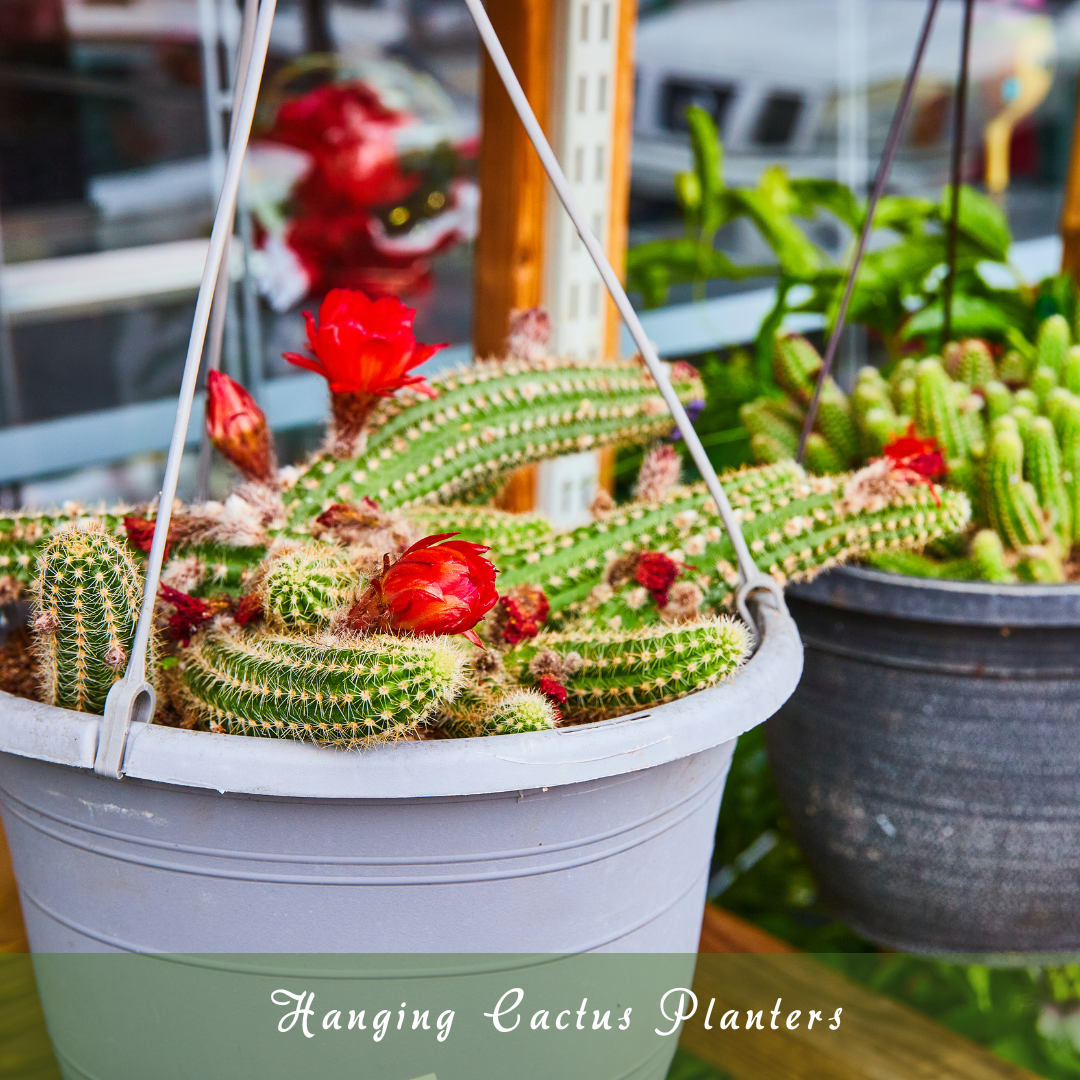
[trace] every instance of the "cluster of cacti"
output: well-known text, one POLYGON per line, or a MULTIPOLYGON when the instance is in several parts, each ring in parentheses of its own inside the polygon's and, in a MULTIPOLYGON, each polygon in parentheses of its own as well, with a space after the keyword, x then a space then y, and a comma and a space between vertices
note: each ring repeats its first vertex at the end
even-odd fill
MULTIPOLYGON (((649 444, 673 424, 651 379, 636 365, 531 360, 483 364, 440 380, 426 397, 411 388, 385 399, 341 394, 334 413, 361 424, 328 440, 331 450, 275 478, 261 467, 224 502, 173 508, 157 625, 172 636, 164 684, 171 721, 225 733, 298 738, 342 746, 435 733, 447 737, 520 734, 624 713, 712 686, 738 669, 750 647, 747 629, 727 615, 738 579, 734 548, 705 484, 679 485, 679 455, 666 444, 648 453, 630 504, 597 498, 591 525, 559 533, 544 518, 461 504, 519 464, 602 445, 649 444), (450 643, 451 633, 481 643, 487 648, 450 643)), ((92 514, 73 506, 56 515, 0 516, 0 578, 34 589, 39 605, 35 625, 47 666, 49 700, 98 712, 127 660, 155 518, 154 506, 92 514)), ((967 525, 967 497, 885 475, 813 476, 787 460, 721 477, 758 566, 782 583, 866 551, 909 551, 967 525)), ((795 342, 784 368, 801 404, 776 399, 746 413, 759 441, 789 444, 812 378, 813 351, 795 342)), ((833 461, 846 464, 861 454, 863 436, 843 395, 830 386, 823 398, 822 431, 833 461)), ((261 447, 270 461, 265 422, 249 400, 244 448, 261 447)), ((689 368, 676 366, 672 379, 683 398, 701 393, 689 368)))
MULTIPOLYGON (((131 649, 142 598, 142 576, 125 546, 112 537, 99 522, 72 523, 52 534, 37 558, 37 577, 33 587, 34 608, 32 625, 42 682, 43 697, 48 703, 79 711, 102 713, 110 689, 123 674, 131 649)), ((152 649, 149 670, 155 672, 152 649)))
MULTIPOLYGON (((849 396, 829 380, 823 387, 815 428, 805 451, 809 471, 826 475, 881 456, 910 430, 940 453, 944 484, 967 493, 974 508, 969 549, 961 554, 932 548, 927 556, 876 554, 866 560, 881 569, 918 576, 967 578, 994 581, 1063 581, 1065 556, 1080 539, 1080 345, 1072 345, 1068 322, 1058 314, 1042 321, 1034 346, 1013 335, 1015 347, 998 355, 984 340, 972 339, 947 346, 943 357, 905 358, 894 364, 887 378, 874 367, 863 367, 849 396), (997 535, 1001 554, 983 533, 988 529, 997 535)), ((764 463, 793 458, 820 361, 812 345, 802 337, 779 338, 774 359, 774 374, 787 397, 763 397, 744 406, 741 413, 756 459, 764 463)))

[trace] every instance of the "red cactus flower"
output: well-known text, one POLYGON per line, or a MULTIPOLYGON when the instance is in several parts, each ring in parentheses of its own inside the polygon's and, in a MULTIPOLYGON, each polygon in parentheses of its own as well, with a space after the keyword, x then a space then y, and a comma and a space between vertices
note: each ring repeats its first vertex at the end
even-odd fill
POLYGON ((947 467, 942 449, 934 438, 923 439, 918 437, 914 423, 911 423, 905 433, 894 438, 884 447, 884 455, 895 469, 902 469, 916 474, 926 483, 946 475, 947 467))
POLYGON ((638 557, 634 577, 637 583, 647 589, 659 608, 667 605, 669 589, 678 577, 682 569, 681 565, 665 554, 657 552, 644 552, 638 557))
POLYGON ((158 595, 159 599, 174 607, 175 613, 167 620, 172 638, 185 647, 189 644, 192 634, 212 618, 216 612, 214 605, 204 600, 190 596, 170 586, 162 584, 159 588, 158 595))
POLYGON ((568 699, 568 690, 553 675, 545 674, 539 678, 536 685, 537 691, 547 697, 556 708, 556 712, 559 713, 559 706, 565 705, 568 699))
POLYGON ((499 599, 494 582, 497 568, 482 555, 488 548, 464 541, 448 539, 458 534, 450 533, 429 536, 411 545, 393 565, 385 555, 383 572, 373 580, 347 616, 347 626, 352 630, 446 635, 461 634, 474 644, 483 645, 474 627, 499 599))
POLYGON ((250 394, 228 375, 212 369, 207 377, 206 431, 214 447, 249 480, 268 482, 274 480, 275 466, 272 440, 265 416, 250 394))
POLYGON ((310 312, 305 312, 309 345, 315 359, 292 353, 283 354, 290 363, 318 373, 327 379, 331 392, 389 396, 401 387, 412 386, 423 392, 435 395, 420 376, 411 376, 407 373, 447 345, 421 345, 416 342, 412 328, 416 312, 392 296, 372 300, 358 290, 334 289, 328 293, 320 308, 318 325, 310 312))

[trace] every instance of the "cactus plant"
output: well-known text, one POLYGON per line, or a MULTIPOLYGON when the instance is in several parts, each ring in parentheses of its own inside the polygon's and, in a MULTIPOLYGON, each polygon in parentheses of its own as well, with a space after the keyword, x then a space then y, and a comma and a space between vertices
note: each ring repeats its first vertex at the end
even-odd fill
POLYGON ((185 655, 179 699, 190 719, 226 733, 304 739, 322 744, 352 747, 409 736, 461 687, 464 656, 447 638, 396 637, 383 635, 307 638, 280 634, 239 631, 202 634, 185 655))
POLYGON ((991 524, 1006 545, 1014 549, 1041 543, 1043 539, 1043 520, 1033 486, 1023 479, 1023 444, 1019 431, 999 421, 988 446, 984 478, 988 511, 991 524))
POLYGON ((813 346, 806 338, 796 335, 778 337, 774 353, 774 372, 777 382, 796 399, 805 403, 809 401, 813 393, 817 375, 822 365, 822 359, 813 346))
POLYGON ((1050 513, 1052 527, 1064 543, 1071 544, 1072 530, 1072 511, 1069 496, 1064 482, 1060 450, 1052 422, 1046 417, 1039 416, 1033 420, 1024 441, 1023 469, 1025 478, 1032 484, 1038 505, 1050 513))
POLYGON ((976 576, 982 580, 999 584, 1009 584, 1017 582, 1016 575, 1007 567, 1004 548, 1000 536, 992 529, 983 529, 976 533, 971 542, 971 558, 977 570, 976 576))
POLYGON ((630 631, 591 629, 544 633, 506 652, 503 660, 509 677, 526 685, 534 680, 529 664, 542 649, 561 657, 573 653, 579 661, 566 681, 567 701, 562 707, 567 719, 576 721, 631 711, 636 707, 660 704, 715 684, 738 669, 749 653, 749 633, 741 623, 727 617, 696 622, 682 627, 649 626, 630 631))
POLYGON ((494 703, 480 719, 477 734, 488 735, 518 734, 530 732, 550 730, 556 726, 560 716, 557 709, 547 697, 531 689, 518 689, 507 694, 494 703))
POLYGON ((915 422, 919 431, 937 440, 943 449, 946 459, 950 460, 964 457, 970 450, 970 441, 968 432, 962 420, 954 386, 937 357, 929 357, 918 364, 916 376, 916 403, 915 422))
MULTIPOLYGON (((850 466, 859 457, 859 434, 850 402, 847 397, 830 377, 822 387, 816 424, 818 430, 839 462, 839 468, 830 471, 839 471, 850 466)), ((827 471, 812 466, 812 471, 819 472, 827 471)))
MULTIPOLYGON (((35 647, 39 662, 41 692, 44 700, 67 709, 102 714, 111 686, 123 675, 130 653, 142 598, 142 575, 123 544, 111 536, 100 522, 73 523, 52 535, 36 559, 36 578, 33 584, 35 647)), ((146 669, 153 676, 155 666, 153 642, 146 669)))
POLYGON ((311 633, 322 628, 329 622, 332 614, 350 599, 361 583, 344 550, 329 545, 311 544, 307 545, 292 545, 269 557, 258 586, 258 593, 268 624, 279 629, 311 633))
POLYGON ((1071 337, 1068 322, 1061 314, 1054 314, 1045 319, 1040 326, 1036 340, 1036 367, 1043 366, 1048 367, 1057 379, 1063 373, 1071 341, 1071 337))
MULTIPOLYGON (((367 494, 377 499, 382 510, 422 503, 449 502, 523 464, 592 448, 646 443, 672 429, 672 420, 648 373, 636 363, 546 362, 490 363, 450 375, 436 383, 434 400, 408 389, 386 403, 370 419, 365 449, 357 458, 338 460, 328 453, 316 457, 293 480, 285 496, 289 533, 301 536, 309 532, 311 520, 330 505, 367 494)), ((679 380, 674 387, 684 400, 701 395, 700 382, 679 380)))

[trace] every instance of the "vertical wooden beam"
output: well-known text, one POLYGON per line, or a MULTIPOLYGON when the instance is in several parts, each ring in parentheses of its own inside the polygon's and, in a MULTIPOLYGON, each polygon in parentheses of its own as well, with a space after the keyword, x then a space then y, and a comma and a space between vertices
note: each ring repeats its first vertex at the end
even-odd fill
MULTIPOLYGON (((613 99, 613 125, 608 256, 620 279, 625 282, 625 261, 628 242, 628 227, 635 78, 635 36, 637 17, 637 0, 621 0, 618 33, 616 71, 613 99)), ((621 319, 613 301, 608 297, 606 306, 605 357, 613 359, 620 357, 621 319)))
POLYGON ((1068 171, 1066 180, 1060 229, 1063 241, 1062 270, 1071 273, 1074 279, 1080 283, 1080 81, 1078 81, 1076 97, 1077 101, 1068 171))
MULTIPOLYGON (((482 136, 479 169, 481 195, 480 224, 474 256, 473 344, 477 357, 500 353, 506 337, 509 314, 513 309, 539 305, 543 298, 546 184, 545 172, 486 53, 483 58, 481 93, 482 136)), ((541 126, 548 129, 553 60, 553 21, 555 0, 492 0, 487 11, 541 126)))

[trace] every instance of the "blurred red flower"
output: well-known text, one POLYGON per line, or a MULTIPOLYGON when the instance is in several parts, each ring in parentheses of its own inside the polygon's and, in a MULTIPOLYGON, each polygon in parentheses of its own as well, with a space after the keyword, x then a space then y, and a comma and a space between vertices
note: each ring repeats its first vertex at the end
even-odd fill
POLYGON ((893 467, 914 473, 926 483, 944 476, 949 471, 941 448, 934 438, 921 439, 917 434, 915 424, 911 423, 905 433, 894 438, 884 448, 883 453, 893 467))

